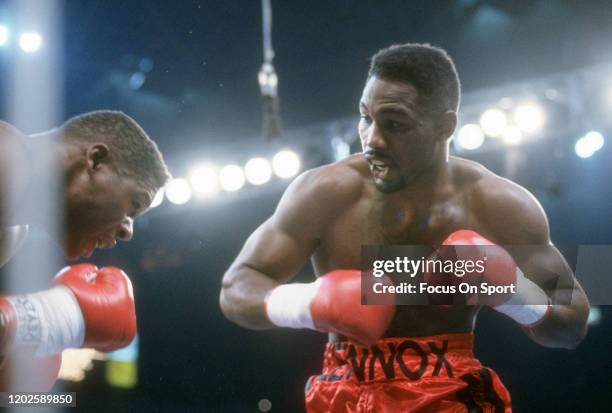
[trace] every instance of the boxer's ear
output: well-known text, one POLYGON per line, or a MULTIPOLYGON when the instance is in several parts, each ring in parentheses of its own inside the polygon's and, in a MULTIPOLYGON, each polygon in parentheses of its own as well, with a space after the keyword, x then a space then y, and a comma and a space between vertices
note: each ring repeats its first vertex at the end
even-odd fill
POLYGON ((99 169, 102 165, 110 162, 111 157, 110 150, 106 144, 102 143, 96 143, 89 146, 87 150, 87 162, 88 170, 93 171, 99 169))
POLYGON ((438 125, 439 137, 444 140, 446 140, 451 137, 455 130, 457 123, 457 113, 454 111, 445 111, 440 117, 438 125))

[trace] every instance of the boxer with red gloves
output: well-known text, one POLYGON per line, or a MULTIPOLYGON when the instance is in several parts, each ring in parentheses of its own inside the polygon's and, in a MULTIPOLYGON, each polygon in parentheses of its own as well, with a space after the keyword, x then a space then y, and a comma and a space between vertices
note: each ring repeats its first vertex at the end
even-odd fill
MULTIPOLYGON (((133 237, 133 220, 147 210, 154 196, 170 177, 162 156, 155 144, 137 122, 122 112, 103 110, 83 114, 70 119, 58 128, 31 136, 26 136, 8 123, 0 122, 0 267, 9 261, 21 248, 31 226, 58 229, 50 233, 60 245, 69 259, 91 256, 97 248, 113 248, 118 241, 128 241, 133 237), (49 193, 49 188, 57 188, 60 192, 52 197, 59 202, 57 206, 41 194, 49 193), (58 214, 41 214, 41 204, 44 208, 58 214), (54 221, 61 217, 60 225, 54 221)), ((54 288, 38 293, 1 298, 0 363, 0 389, 48 391, 57 374, 61 359, 60 351, 67 347, 91 346, 107 351, 127 345, 135 331, 134 310, 130 282, 121 271, 110 267, 99 270, 89 265, 78 265, 57 277, 54 288), (7 370, 24 373, 20 376, 8 381, 7 370)))
POLYGON ((469 303, 471 298, 477 298, 476 303, 485 305, 489 304, 492 308, 510 317, 522 326, 531 327, 544 320, 552 308, 550 299, 540 287, 524 275, 512 256, 502 247, 485 238, 473 230, 459 230, 449 235, 430 259, 451 260, 459 259, 474 262, 480 260, 484 263, 484 272, 471 271, 458 277, 454 274, 442 274, 424 273, 424 279, 429 284, 450 283, 456 287, 460 283, 466 283, 474 287, 479 292, 482 285, 487 285, 512 288, 503 288, 501 293, 487 295, 483 294, 475 294, 470 297, 464 297, 461 293, 451 294, 437 294, 430 296, 434 304, 469 303))
POLYGON ((302 284, 298 283, 281 285, 273 289, 268 295, 265 302, 267 315, 271 322, 279 327, 302 328, 307 328, 329 333, 330 332, 341 334, 362 345, 369 345, 374 343, 383 335, 391 321, 395 312, 395 306, 391 304, 371 306, 362 305, 361 272, 354 270, 336 270, 319 277, 315 282, 302 284))
POLYGON ((61 358, 60 354, 64 349, 85 347, 107 352, 124 347, 132 341, 136 333, 136 317, 131 282, 124 272, 114 267, 107 267, 100 269, 90 264, 80 264, 64 269, 56 276, 53 287, 48 290, 36 293, 7 297, 0 297, 0 337, 1 351, 5 358, 5 363, 0 371, 0 380, 6 388, 36 389, 47 392, 53 383, 59 369, 61 358), (16 369, 29 372, 28 376, 38 377, 38 381, 24 381, 24 385, 8 384, 6 376, 11 369, 16 369))
MULTIPOLYGON (((521 303, 511 304, 518 314, 501 306, 494 308, 514 318, 532 340, 544 346, 574 348, 585 336, 589 302, 559 251, 550 242, 547 219, 540 205, 528 191, 473 162, 449 156, 448 142, 456 127, 460 90, 458 77, 453 62, 444 50, 427 45, 405 44, 382 49, 373 57, 359 106, 361 117, 358 130, 364 152, 304 173, 290 184, 273 215, 250 236, 236 259, 224 275, 220 300, 222 310, 229 319, 252 330, 278 326, 321 330, 330 332, 321 375, 313 376, 306 386, 306 410, 310 413, 393 412, 426 412, 511 411, 509 393, 493 371, 481 365, 472 352, 473 326, 480 306, 401 305, 390 311, 388 306, 362 305, 358 298, 358 273, 338 270, 361 268, 363 245, 405 245, 428 246, 457 242, 475 244, 489 240, 499 245, 531 245, 510 260, 504 251, 497 250, 498 267, 519 267, 525 275, 517 279, 539 286, 538 291, 556 274, 554 294, 572 297, 567 302, 527 309, 521 303), (286 284, 299 273, 310 257, 317 281, 305 284, 286 284), (472 239, 456 234, 461 229, 473 230, 472 239)), ((485 275, 491 283, 507 283, 506 274, 500 280, 493 270, 485 275)))

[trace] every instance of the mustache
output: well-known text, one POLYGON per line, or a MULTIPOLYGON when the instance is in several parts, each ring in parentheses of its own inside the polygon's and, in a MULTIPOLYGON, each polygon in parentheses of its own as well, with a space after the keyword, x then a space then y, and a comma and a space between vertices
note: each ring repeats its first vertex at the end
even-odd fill
POLYGON ((363 151, 363 155, 368 158, 372 157, 379 158, 385 158, 389 160, 393 160, 393 157, 389 154, 385 152, 379 150, 373 149, 367 149, 363 151))

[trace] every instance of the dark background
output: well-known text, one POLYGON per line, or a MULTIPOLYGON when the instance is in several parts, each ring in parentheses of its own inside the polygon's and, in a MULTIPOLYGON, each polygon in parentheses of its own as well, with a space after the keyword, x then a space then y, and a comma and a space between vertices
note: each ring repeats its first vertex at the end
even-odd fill
MULTIPOLYGON (((210 203, 192 202, 183 206, 164 204, 137 222, 134 241, 94 256, 92 262, 121 266, 133 277, 139 318, 140 349, 138 387, 128 391, 106 386, 100 362, 84 381, 66 387, 78 392, 79 411, 156 411, 256 412, 259 399, 270 399, 273 412, 302 412, 305 379, 320 369, 324 336, 311 332, 281 330, 258 332, 241 329, 224 319, 217 304, 221 277, 248 235, 271 214, 286 183, 278 182, 267 190, 244 197, 232 194, 210 203)), ((63 111, 66 117, 89 110, 107 108, 123 110, 137 119, 158 143, 177 177, 187 172, 188 160, 248 147, 254 154, 270 150, 261 135, 261 106, 256 74, 262 62, 260 2, 252 0, 226 1, 86 1, 66 0, 63 11, 63 111), (130 88, 129 80, 145 57, 153 64, 141 88, 130 88)), ((405 41, 426 42, 445 48, 455 60, 466 92, 612 61, 612 5, 607 1, 477 1, 273 1, 275 59, 284 125, 287 131, 355 115, 370 56, 380 48, 405 41)), ((547 349, 530 342, 512 322, 487 310, 478 317, 475 352, 484 364, 494 367, 512 394, 515 412, 612 412, 611 345, 612 315, 609 307, 601 307, 602 319, 576 351, 547 349)), ((534 192, 549 215, 553 242, 560 244, 612 244, 612 191, 610 181, 612 154, 609 143, 594 157, 585 161, 572 154, 571 137, 560 135, 558 140, 530 144, 521 149, 528 160, 519 182, 534 192), (563 145, 560 156, 550 158, 551 145, 563 145)), ((503 150, 470 155, 494 171, 504 174, 503 150)), ((6 71, 12 52, 1 52, 0 71, 6 71)), ((10 18, 9 2, 0 2, 1 15, 10 18)), ((6 102, 0 102, 0 114, 6 113, 6 102)), ((28 125, 17 125, 29 132, 28 125)))

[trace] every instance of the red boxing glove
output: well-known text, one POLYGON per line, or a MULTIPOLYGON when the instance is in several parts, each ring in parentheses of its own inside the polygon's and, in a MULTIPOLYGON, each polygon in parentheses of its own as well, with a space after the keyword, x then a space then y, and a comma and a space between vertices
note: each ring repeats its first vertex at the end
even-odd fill
POLYGON ((49 356, 36 357, 31 354, 20 352, 15 352, 7 356, 3 357, 0 367, 0 392, 47 392, 51 390, 57 378, 61 364, 62 358, 61 353, 49 356))
MULTIPOLYGON (((459 292, 459 284, 464 283, 474 287, 479 291, 481 286, 485 283, 493 287, 508 287, 516 285, 518 268, 514 260, 506 250, 471 230, 459 230, 451 234, 443 241, 442 245, 428 260, 440 260, 444 262, 452 261, 455 269, 454 273, 442 272, 425 272, 424 277, 428 285, 439 286, 453 286, 455 293, 448 293, 449 290, 443 290, 439 293, 428 294, 430 299, 434 304, 461 304, 470 303, 475 294, 467 294, 459 292)), ((503 303, 513 295, 508 288, 506 293, 497 293, 491 296, 479 295, 478 303, 488 305, 495 305, 503 303)))
POLYGON ((306 284, 288 284, 277 287, 269 294, 266 300, 266 310, 269 318, 273 324, 283 327, 300 328, 310 328, 325 332, 335 332, 346 336, 357 343, 363 345, 371 345, 382 336, 390 324, 395 313, 395 305, 362 305, 361 274, 358 270, 337 270, 320 277, 315 282, 306 284))
POLYGON ((15 350, 37 356, 57 354, 67 348, 91 347, 103 351, 111 351, 128 345, 134 338, 136 331, 136 319, 132 286, 127 276, 119 269, 111 267, 101 269, 89 264, 81 264, 63 269, 55 279, 54 287, 41 292, 0 298, 0 352, 5 355, 15 350))
POLYGON ((94 348, 101 351, 108 352, 127 346, 134 338, 136 333, 136 316, 132 285, 126 274, 121 270, 115 267, 105 267, 100 269, 90 264, 79 264, 68 268, 59 274, 53 282, 57 285, 64 285, 72 291, 78 302, 83 315, 85 326, 85 337, 83 346, 94 348))

